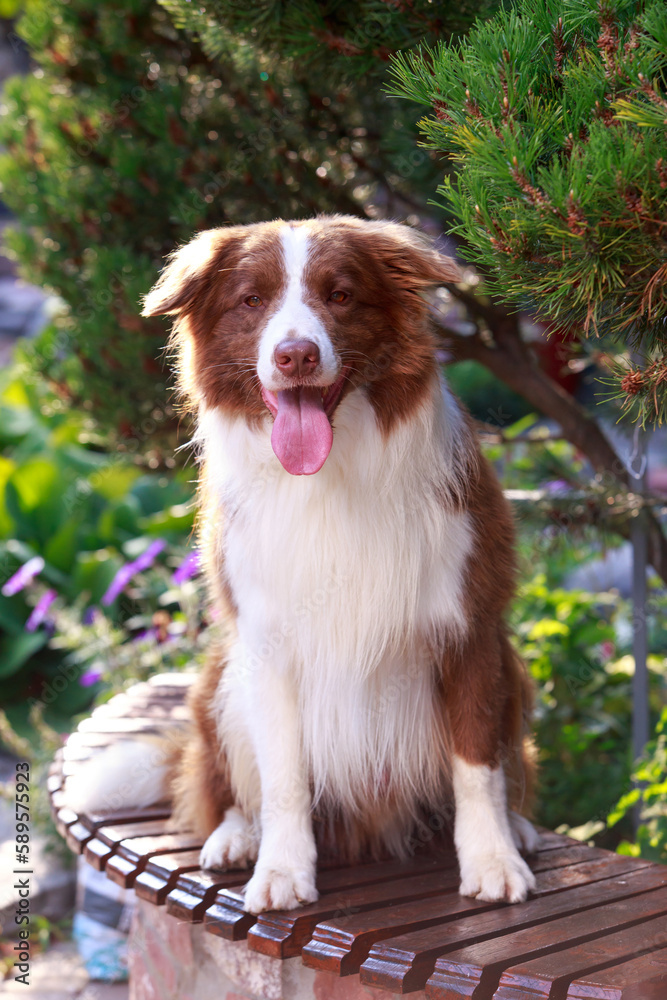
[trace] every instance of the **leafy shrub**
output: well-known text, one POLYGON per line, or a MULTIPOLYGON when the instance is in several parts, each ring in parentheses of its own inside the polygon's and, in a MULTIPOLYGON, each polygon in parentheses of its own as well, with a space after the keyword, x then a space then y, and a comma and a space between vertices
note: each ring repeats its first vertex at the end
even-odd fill
POLYGON ((608 827, 613 828, 622 820, 627 820, 631 811, 636 809, 639 813, 639 822, 634 841, 623 840, 618 847, 618 852, 667 863, 667 707, 665 707, 655 730, 655 738, 648 744, 645 754, 633 769, 632 777, 636 787, 622 796, 607 820, 608 827))
POLYGON ((463 402, 473 417, 483 423, 499 425, 515 421, 527 415, 530 409, 529 404, 477 362, 473 361, 461 361, 447 367, 447 380, 452 389, 463 402))
MULTIPOLYGON (((192 491, 186 472, 151 472, 143 460, 123 454, 112 455, 102 450, 85 416, 64 409, 62 402, 40 383, 6 376, 0 392, 0 581, 0 658, 1 704, 16 729, 26 728, 30 703, 45 702, 45 719, 59 729, 67 726, 72 715, 83 710, 91 702, 91 691, 77 683, 62 682, 66 664, 70 678, 77 682, 86 669, 87 657, 65 659, 66 643, 52 636, 59 621, 70 639, 78 632, 74 622, 93 607, 99 608, 119 571, 153 544, 165 545, 160 558, 165 578, 169 576, 164 562, 176 565, 184 559, 193 522, 192 491), (33 581, 9 582, 25 564, 39 570, 33 581)), ((158 602, 169 589, 166 579, 134 599, 114 597, 103 610, 109 629, 128 631, 128 622, 158 602)))
POLYGON ((536 735, 540 763, 539 818, 549 829, 563 823, 578 827, 594 817, 603 817, 629 780, 631 725, 630 677, 614 671, 612 659, 616 638, 614 619, 618 612, 618 599, 604 595, 594 595, 547 587, 545 575, 540 574, 522 586, 514 613, 515 627, 520 649, 537 684, 536 735))
MULTIPOLYGON (((532 414, 503 429, 506 444, 485 446, 486 455, 495 462, 506 490, 540 490, 554 506, 554 516, 545 521, 544 512, 537 516, 534 495, 517 506, 518 547, 521 582, 511 615, 511 625, 521 654, 525 659, 536 684, 535 732, 540 766, 536 817, 547 827, 581 828, 582 837, 599 835, 606 845, 613 846, 631 831, 630 818, 624 816, 614 830, 606 823, 607 815, 629 787, 632 765, 632 606, 615 591, 592 593, 570 587, 570 574, 604 554, 618 540, 605 531, 605 517, 590 506, 597 481, 590 481, 587 466, 569 442, 539 438, 546 430, 532 414), (562 511, 558 504, 565 491, 575 495, 587 487, 583 501, 562 511)), ((667 662, 667 596, 657 587, 650 588, 646 611, 649 631, 651 704, 652 719, 658 719, 666 696, 667 662)))
MULTIPOLYGON (((536 705, 534 725, 539 764, 536 818, 548 828, 580 829, 584 840, 596 835, 603 845, 612 847, 631 832, 630 817, 624 812, 617 815, 618 824, 613 830, 606 818, 630 786, 632 767, 632 677, 635 665, 631 655, 632 611, 630 603, 614 591, 594 593, 564 588, 569 572, 602 552, 599 539, 592 545, 581 532, 544 529, 542 539, 532 524, 520 530, 523 577, 512 611, 511 624, 519 649, 536 683, 536 705)), ((647 605, 650 648, 657 651, 648 658, 651 718, 657 719, 665 704, 667 673, 667 647, 665 595, 656 591, 647 605)))

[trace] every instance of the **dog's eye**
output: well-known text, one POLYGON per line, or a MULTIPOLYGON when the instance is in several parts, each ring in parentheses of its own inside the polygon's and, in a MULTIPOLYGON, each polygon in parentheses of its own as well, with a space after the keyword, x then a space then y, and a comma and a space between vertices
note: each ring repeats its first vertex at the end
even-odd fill
POLYGON ((263 304, 262 300, 259 296, 255 295, 251 295, 245 298, 245 304, 252 308, 257 308, 263 304))
POLYGON ((329 297, 331 301, 337 304, 340 304, 346 301, 349 297, 348 293, 342 290, 334 290, 329 297))

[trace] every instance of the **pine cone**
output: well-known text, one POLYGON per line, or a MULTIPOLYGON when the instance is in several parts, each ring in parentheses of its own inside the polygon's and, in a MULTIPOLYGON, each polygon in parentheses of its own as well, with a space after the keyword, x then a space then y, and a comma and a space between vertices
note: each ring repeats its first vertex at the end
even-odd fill
POLYGON ((639 370, 629 371, 623 378, 621 382, 621 389, 628 395, 634 396, 642 391, 644 383, 644 376, 643 372, 639 370))

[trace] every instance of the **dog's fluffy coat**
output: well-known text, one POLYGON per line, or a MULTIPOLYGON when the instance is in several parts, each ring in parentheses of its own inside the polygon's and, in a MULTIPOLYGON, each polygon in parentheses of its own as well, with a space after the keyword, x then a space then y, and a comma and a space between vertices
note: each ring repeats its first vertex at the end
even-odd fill
POLYGON ((455 839, 461 870, 461 893, 485 899, 523 900, 535 880, 516 848, 535 846, 531 824, 507 807, 522 808, 531 780, 525 724, 531 696, 524 671, 506 636, 503 615, 514 586, 512 520, 494 474, 480 453, 466 417, 439 378, 422 290, 457 278, 457 267, 406 226, 324 216, 306 222, 279 222, 206 231, 176 254, 145 301, 144 315, 174 314, 180 385, 198 419, 196 438, 202 460, 200 538, 213 599, 233 625, 232 636, 199 678, 191 701, 195 724, 175 781, 175 820, 207 837, 201 859, 209 867, 256 864, 245 894, 249 911, 291 907, 316 898, 314 816, 320 840, 349 858, 372 852, 407 853, 416 825, 455 806, 455 839), (296 337, 316 347, 317 368, 305 375, 285 374, 276 360, 278 347, 296 337), (333 427, 333 443, 327 440, 324 412, 333 427))

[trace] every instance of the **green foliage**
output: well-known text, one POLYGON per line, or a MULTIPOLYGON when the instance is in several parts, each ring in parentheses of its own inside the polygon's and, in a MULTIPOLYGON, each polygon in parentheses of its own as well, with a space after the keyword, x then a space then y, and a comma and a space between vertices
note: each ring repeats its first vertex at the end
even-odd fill
POLYGON ((384 65, 391 54, 440 37, 448 38, 461 33, 469 27, 475 15, 484 16, 497 5, 487 0, 446 0, 435 5, 429 0, 413 0, 405 4, 388 4, 382 0, 338 0, 333 4, 323 4, 314 0, 286 3, 275 0, 262 0, 247 6, 230 0, 209 0, 204 4, 193 5, 187 0, 160 0, 161 5, 169 12, 175 24, 198 36, 206 52, 215 57, 228 50, 230 37, 243 37, 266 52, 274 52, 282 58, 293 58, 319 72, 323 69, 337 79, 370 75, 380 79, 384 74, 384 65))
MULTIPOLYGON (((193 523, 192 488, 185 475, 153 474, 141 461, 126 454, 114 455, 101 451, 89 419, 69 410, 40 383, 21 379, 6 374, 0 395, 0 583, 4 584, 26 561, 40 556, 46 564, 36 581, 13 595, 0 594, 0 663, 1 703, 15 728, 21 730, 27 725, 31 700, 46 704, 46 721, 57 728, 67 727, 71 716, 90 704, 91 692, 77 683, 88 662, 84 656, 73 669, 66 670, 65 646, 52 638, 52 622, 58 618, 69 636, 77 634, 71 616, 99 603, 120 567, 158 537, 168 542, 168 561, 179 561, 193 523), (49 588, 59 596, 45 623, 32 632, 25 630, 31 610, 49 588)), ((115 601, 106 611, 110 628, 127 629, 126 622, 140 613, 131 600, 115 601)), ((173 588, 162 585, 159 593, 141 598, 140 606, 159 608, 162 594, 173 588)))
POLYGON ((455 177, 448 177, 438 191, 458 221, 454 229, 468 242, 468 258, 492 272, 490 287, 509 301, 528 305, 561 324, 581 323, 585 331, 638 340, 657 367, 641 388, 641 400, 655 418, 666 415, 667 251, 664 224, 667 207, 667 98, 663 85, 667 63, 667 8, 662 0, 556 0, 521 0, 487 22, 480 22, 460 44, 441 44, 395 57, 393 92, 430 106, 432 112, 419 122, 428 147, 449 154, 459 166, 455 177))
MULTIPOLYGON (((526 660, 537 687, 535 730, 539 755, 538 820, 550 829, 564 824, 572 828, 594 823, 598 829, 603 828, 605 818, 629 785, 631 769, 632 693, 632 658, 622 653, 629 636, 628 608, 625 602, 615 594, 591 594, 550 585, 542 572, 523 583, 513 610, 512 620, 520 652, 526 660)), ((657 716, 662 706, 667 657, 650 657, 652 712, 657 716)), ((666 649, 665 636, 655 622, 652 627, 657 648, 666 649)), ((619 827, 620 833, 629 831, 628 820, 619 827)))
MULTIPOLYGON (((574 490, 589 484, 590 475, 588 467, 570 443, 559 437, 551 438, 550 431, 538 414, 528 413, 510 424, 503 418, 497 421, 503 434, 503 443, 485 445, 485 454, 495 465, 504 488, 508 490, 527 489, 553 484, 574 490)), ((499 417, 504 418, 504 412, 501 408, 499 417)), ((534 537, 528 541, 535 543, 534 537)))
POLYGON ((446 374, 448 383, 459 399, 463 402, 474 418, 483 423, 501 426, 510 421, 514 421, 530 412, 528 404, 520 397, 478 363, 473 361, 462 361, 448 366, 446 374))
MULTIPOLYGON (((615 591, 592 593, 571 588, 567 582, 574 571, 605 555, 607 547, 619 539, 606 538, 600 521, 587 528, 578 517, 557 516, 546 524, 532 513, 533 502, 517 507, 518 549, 521 582, 509 620, 519 650, 528 665, 536 686, 535 738, 539 759, 536 817, 547 827, 583 828, 584 839, 598 834, 603 844, 612 847, 631 832, 630 816, 623 817, 613 830, 606 823, 607 815, 630 786, 632 715, 632 607, 615 591)), ((561 440, 539 441, 539 422, 531 415, 503 429, 507 442, 484 447, 486 455, 496 463, 504 488, 511 490, 542 487, 556 505, 561 491, 576 492, 586 480, 586 469, 570 444, 561 440)), ((667 678, 667 597, 658 586, 650 588, 646 607, 649 649, 650 705, 653 720, 663 711, 667 678)))
POLYGON ((607 821, 608 827, 614 827, 622 820, 626 820, 630 812, 635 809, 639 811, 639 822, 634 841, 624 840, 618 847, 619 852, 667 863, 667 706, 663 711, 655 732, 655 737, 646 748, 646 753, 633 770, 632 776, 635 787, 629 792, 622 796, 607 821))
POLYGON ((539 750, 540 774, 538 819, 551 829, 564 822, 576 827, 594 816, 604 815, 627 783, 629 772, 627 749, 630 737, 629 679, 623 675, 608 675, 604 665, 604 649, 608 657, 616 635, 611 620, 615 609, 614 602, 601 606, 595 596, 548 587, 544 575, 538 575, 521 588, 513 617, 520 650, 537 684, 536 741, 539 750), (603 770, 606 777, 603 783, 598 778, 603 770))

